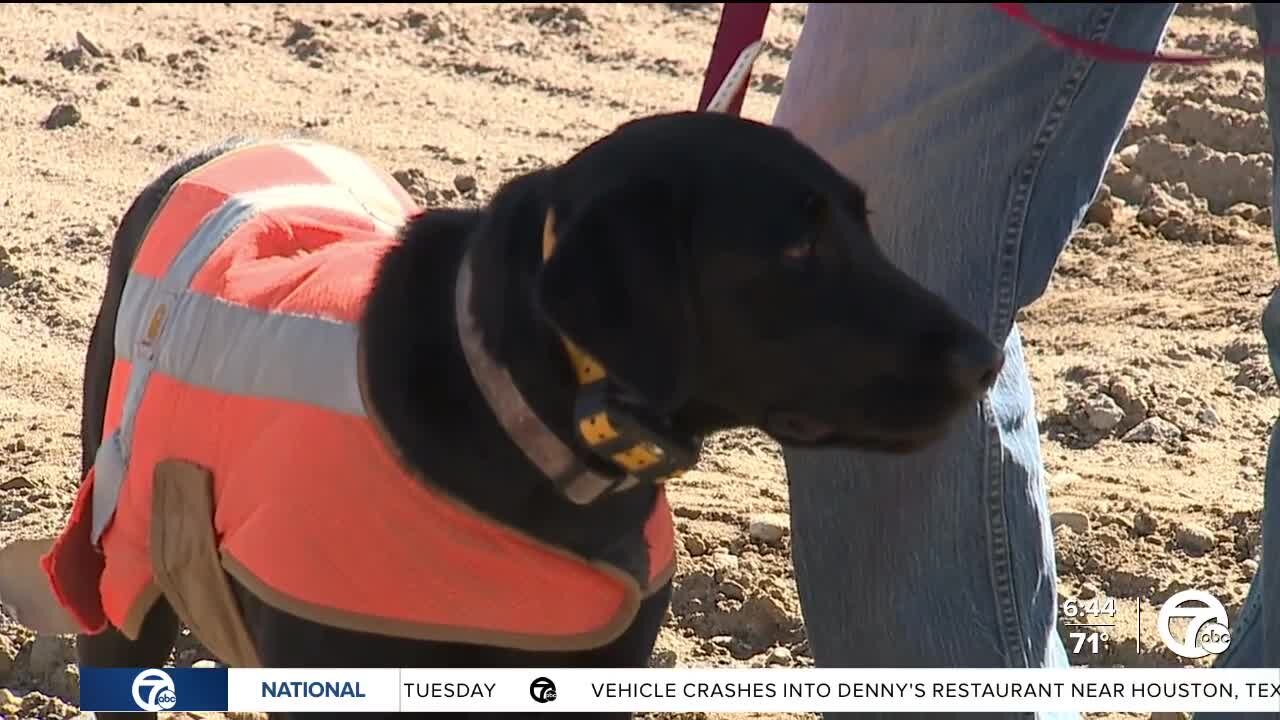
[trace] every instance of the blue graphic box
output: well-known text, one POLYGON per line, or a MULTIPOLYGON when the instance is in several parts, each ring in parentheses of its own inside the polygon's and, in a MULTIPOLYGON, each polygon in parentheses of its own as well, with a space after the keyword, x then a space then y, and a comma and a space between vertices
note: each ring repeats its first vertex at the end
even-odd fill
POLYGON ((80 708, 86 712, 133 711, 162 712, 205 711, 226 711, 228 707, 228 677, 226 668, 98 668, 82 666, 80 670, 80 708))

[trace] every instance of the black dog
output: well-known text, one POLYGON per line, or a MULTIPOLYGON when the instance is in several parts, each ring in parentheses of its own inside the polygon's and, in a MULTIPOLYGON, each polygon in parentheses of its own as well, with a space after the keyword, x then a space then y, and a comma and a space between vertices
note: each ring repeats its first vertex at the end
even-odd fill
MULTIPOLYGON (((932 442, 991 385, 1003 361, 998 346, 886 260, 870 234, 862 191, 784 130, 721 114, 677 113, 630 122, 557 167, 529 173, 506 184, 483 210, 436 209, 417 217, 402 229, 400 245, 385 258, 361 328, 370 397, 400 455, 439 486, 493 518, 586 557, 597 557, 621 534, 638 530, 654 500, 655 488, 647 482, 584 505, 566 500, 502 430, 472 378, 455 317, 455 284, 464 255, 470 257, 475 294, 470 309, 486 340, 486 353, 510 371, 515 386, 551 430, 599 474, 621 476, 576 442, 573 426, 577 387, 557 330, 575 339, 607 368, 619 391, 693 448, 709 432, 756 425, 784 444, 908 452, 932 442), (543 264, 543 220, 551 209, 561 230, 554 257, 543 264)), ((411 641, 323 626, 280 611, 237 585, 238 600, 263 664, 278 667, 641 667, 646 664, 669 601, 669 587, 646 600, 633 624, 616 641, 593 650, 545 653, 457 643, 411 641)), ((105 295, 89 346, 84 386, 83 471, 88 471, 100 443, 112 362, 117 308, 135 249, 170 186, 183 174, 224 153, 234 142, 184 159, 148 185, 130 207, 114 240, 105 295)), ((172 648, 179 621, 162 597, 150 613, 136 642, 114 630, 79 638, 79 661, 86 666, 163 666, 172 648)))

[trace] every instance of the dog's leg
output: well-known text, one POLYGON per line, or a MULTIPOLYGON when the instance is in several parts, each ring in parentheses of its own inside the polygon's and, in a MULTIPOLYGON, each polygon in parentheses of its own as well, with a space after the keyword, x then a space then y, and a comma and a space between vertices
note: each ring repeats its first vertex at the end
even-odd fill
MULTIPOLYGON (((77 635, 77 659, 80 667, 162 667, 167 663, 178 633, 178 620, 167 601, 160 597, 148 613, 141 627, 137 641, 131 640, 113 626, 95 635, 77 635)), ((154 720, 157 714, 144 712, 100 712, 94 714, 101 720, 154 720)))

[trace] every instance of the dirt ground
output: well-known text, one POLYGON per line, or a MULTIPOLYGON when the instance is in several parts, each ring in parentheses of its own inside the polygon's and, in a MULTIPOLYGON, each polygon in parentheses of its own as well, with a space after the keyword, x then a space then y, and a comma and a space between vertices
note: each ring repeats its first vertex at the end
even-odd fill
MULTIPOLYGON (((348 145, 395 171, 425 203, 480 203, 507 176, 559 160, 631 117, 694 106, 719 7, 709 4, 507 5, 46 5, 0 4, 0 465, 0 542, 52 533, 69 509, 76 485, 82 353, 104 279, 109 239, 133 192, 178 154, 232 134, 302 133, 348 145)), ((1267 365, 1258 318, 1278 276, 1270 236, 1270 158, 1260 65, 1153 69, 1100 199, 1060 264, 1051 288, 1021 319, 1035 384, 1064 597, 1115 597, 1119 624, 1097 654, 1081 652, 1075 661, 1094 666, 1175 666, 1185 662, 1163 649, 1149 611, 1138 642, 1131 618, 1184 587, 1207 588, 1237 612, 1258 562, 1265 438, 1280 409, 1280 393, 1267 365)), ((674 499, 683 545, 675 602, 654 662, 664 665, 811 665, 790 566, 785 479, 777 447, 757 434, 737 432, 715 438, 701 468, 674 485, 674 499)), ((0 708, 0 715, 51 718, 74 715, 79 681, 68 638, 39 636, 0 616, 0 708)), ((1257 42, 1241 4, 1188 4, 1174 21, 1166 47, 1210 52, 1241 51, 1257 42)), ((804 4, 776 4, 744 115, 769 119, 803 18, 804 4)), ((174 656, 180 666, 202 659, 203 649, 187 638, 174 656)))

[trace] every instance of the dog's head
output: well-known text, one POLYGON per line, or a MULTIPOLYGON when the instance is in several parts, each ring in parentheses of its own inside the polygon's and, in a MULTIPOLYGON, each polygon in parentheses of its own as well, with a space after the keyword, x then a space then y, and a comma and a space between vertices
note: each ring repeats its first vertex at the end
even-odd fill
POLYGON ((537 296, 547 320, 606 367, 611 377, 656 412, 673 419, 677 430, 695 436, 731 426, 758 426, 782 443, 798 446, 835 446, 903 452, 933 441, 959 411, 970 406, 989 387, 1001 367, 1002 353, 987 337, 887 261, 870 233, 863 192, 785 130, 718 113, 676 113, 631 122, 574 156, 552 173, 549 198, 558 242, 540 274, 537 296))

